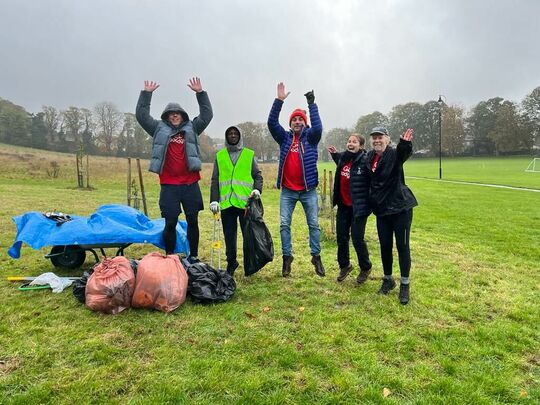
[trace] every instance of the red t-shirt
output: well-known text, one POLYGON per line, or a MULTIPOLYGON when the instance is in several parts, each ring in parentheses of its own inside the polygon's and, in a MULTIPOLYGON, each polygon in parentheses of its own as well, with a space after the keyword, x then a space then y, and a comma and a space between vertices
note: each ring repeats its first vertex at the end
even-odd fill
POLYGON ((299 149, 299 135, 294 135, 292 143, 284 163, 282 178, 283 177, 282 186, 294 191, 298 191, 305 190, 305 185, 299 149))
POLYGON ((375 171, 378 165, 379 159, 380 161, 381 156, 376 153, 375 153, 371 164, 371 168, 373 172, 375 171))
POLYGON ((179 133, 170 138, 168 147, 162 172, 159 176, 160 178, 160 184, 187 185, 194 183, 200 180, 200 173, 197 171, 193 172, 188 170, 187 160, 185 154, 185 137, 179 133))
POLYGON ((350 171, 352 164, 352 160, 342 167, 340 174, 340 195, 342 203, 347 206, 352 206, 352 201, 350 191, 350 171))

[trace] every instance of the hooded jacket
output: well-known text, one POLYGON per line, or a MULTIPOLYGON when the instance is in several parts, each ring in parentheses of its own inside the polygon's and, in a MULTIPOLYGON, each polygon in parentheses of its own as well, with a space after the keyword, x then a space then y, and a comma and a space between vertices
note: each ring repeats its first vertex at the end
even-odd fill
MULTIPOLYGON (((370 178, 368 173, 366 172, 365 161, 367 154, 366 150, 361 150, 353 156, 350 172, 350 189, 352 201, 353 215, 356 217, 367 216, 372 212, 368 202, 369 194, 369 187, 370 178)), ((347 162, 344 157, 345 153, 336 153, 331 155, 337 166, 335 174, 333 196, 333 207, 341 202, 340 191, 340 174, 343 167, 347 162)))
POLYGON ((169 143, 170 138, 177 133, 182 133, 185 138, 185 151, 189 171, 201 171, 202 163, 200 156, 200 149, 198 137, 208 125, 213 117, 213 113, 210 101, 207 93, 203 91, 196 93, 197 100, 199 105, 200 114, 191 121, 186 111, 177 103, 168 103, 161 115, 161 120, 154 119, 150 114, 150 108, 152 92, 142 90, 140 94, 136 109, 136 119, 144 130, 153 138, 150 165, 148 170, 161 175, 169 143), (175 127, 167 121, 168 112, 179 111, 183 119, 182 123, 177 127, 175 127))
POLYGON ((411 190, 406 185, 404 179, 403 164, 412 155, 412 142, 400 139, 396 148, 387 146, 378 163, 374 173, 371 169, 371 163, 375 154, 374 150, 369 151, 364 162, 364 166, 370 178, 369 202, 374 214, 378 216, 393 215, 410 209, 418 205, 417 201, 411 190))
MULTIPOLYGON (((306 191, 316 188, 318 184, 318 173, 317 166, 318 152, 317 147, 322 135, 322 123, 320 119, 317 105, 314 103, 308 104, 310 119, 313 127, 307 126, 303 128, 299 136, 299 151, 302 167, 305 186, 306 191)), ((279 123, 279 116, 283 105, 283 101, 276 98, 272 106, 267 123, 270 132, 275 141, 280 145, 280 154, 277 181, 277 188, 281 187, 283 172, 283 167, 292 143, 294 134, 292 130, 285 130, 279 123)))
MULTIPOLYGON (((225 132, 225 147, 227 150, 231 159, 232 164, 235 165, 243 148, 243 139, 242 134, 239 128, 235 126, 230 126, 225 132), (234 145, 229 144, 226 134, 232 128, 237 129, 240 135, 238 143, 234 145)), ((210 202, 220 202, 219 179, 219 168, 216 157, 214 162, 214 166, 212 175, 210 193, 210 202)), ((252 161, 251 174, 254 181, 253 188, 259 190, 262 194, 263 183, 263 179, 261 171, 258 166, 256 157, 254 156, 252 161)))

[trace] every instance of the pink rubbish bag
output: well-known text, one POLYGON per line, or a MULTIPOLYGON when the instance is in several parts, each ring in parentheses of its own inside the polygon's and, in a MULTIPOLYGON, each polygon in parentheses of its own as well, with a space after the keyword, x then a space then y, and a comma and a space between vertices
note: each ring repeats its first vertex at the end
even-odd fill
POLYGON ((188 280, 188 276, 177 255, 171 255, 165 256, 158 252, 152 252, 143 257, 138 264, 135 288, 132 301, 132 307, 137 308, 153 308, 167 313, 173 311, 181 305, 186 299, 188 280))
POLYGON ((88 279, 85 293, 86 297, 85 306, 94 311, 110 314, 116 314, 130 307, 135 285, 135 275, 128 259, 122 256, 118 256, 113 258, 106 258, 96 265, 93 272, 88 279))

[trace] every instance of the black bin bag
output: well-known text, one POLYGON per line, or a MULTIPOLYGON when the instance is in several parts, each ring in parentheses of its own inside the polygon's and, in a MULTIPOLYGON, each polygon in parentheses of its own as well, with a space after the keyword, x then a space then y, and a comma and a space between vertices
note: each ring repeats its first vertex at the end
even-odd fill
POLYGON ((229 274, 224 271, 215 269, 206 263, 200 262, 191 264, 186 260, 182 260, 188 275, 188 288, 187 292, 196 303, 215 303, 227 301, 234 295, 236 288, 236 284, 234 278, 229 274))
POLYGON ((246 207, 246 219, 243 236, 244 271, 246 276, 254 274, 262 268, 269 262, 273 260, 274 254, 274 249, 272 237, 263 219, 264 211, 261 199, 249 198, 246 207))

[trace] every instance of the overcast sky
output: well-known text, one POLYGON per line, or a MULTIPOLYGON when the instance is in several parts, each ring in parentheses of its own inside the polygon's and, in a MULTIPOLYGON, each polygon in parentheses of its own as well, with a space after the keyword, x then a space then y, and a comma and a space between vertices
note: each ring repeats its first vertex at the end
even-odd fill
POLYGON ((0 96, 37 113, 46 104, 62 109, 72 106, 92 108, 98 102, 111 101, 123 112, 134 112, 136 101, 145 79, 158 81, 162 86, 154 93, 152 114, 157 117, 167 102, 178 101, 192 117, 198 113, 195 97, 186 85, 190 76, 199 76, 213 103, 214 119, 206 131, 211 137, 220 137, 227 126, 246 121, 265 122, 280 80, 291 93, 285 104, 282 125, 293 108, 305 105, 304 91, 314 89, 325 129, 353 126, 360 116, 377 110, 386 114, 395 105, 411 101, 423 103, 444 94, 448 103, 469 107, 496 95, 518 102, 540 84, 540 1, 536 0, 265 0, 0 0, 0 96))

